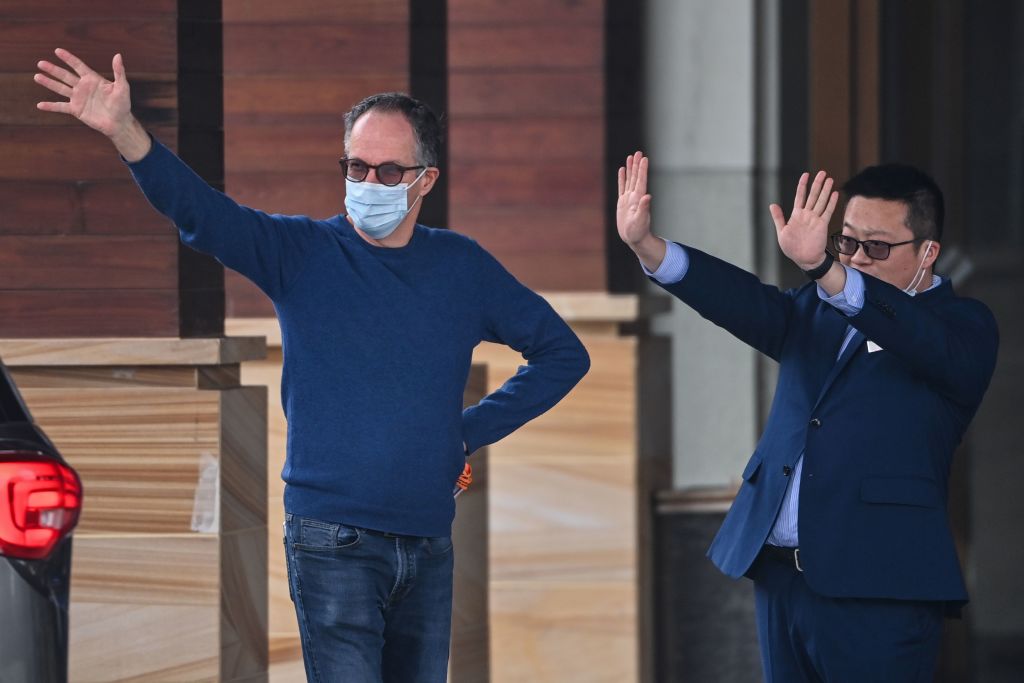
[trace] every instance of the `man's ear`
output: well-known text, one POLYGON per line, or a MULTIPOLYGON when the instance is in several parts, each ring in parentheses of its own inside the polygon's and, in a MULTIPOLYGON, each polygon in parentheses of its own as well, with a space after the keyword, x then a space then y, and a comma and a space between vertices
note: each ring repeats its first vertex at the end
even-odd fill
POLYGON ((435 167, 428 167, 425 171, 420 187, 419 196, 424 196, 432 190, 440 174, 440 170, 435 167))
POLYGON ((928 240, 926 243, 926 252, 922 262, 922 267, 927 269, 933 266, 941 250, 941 244, 934 240, 928 240))

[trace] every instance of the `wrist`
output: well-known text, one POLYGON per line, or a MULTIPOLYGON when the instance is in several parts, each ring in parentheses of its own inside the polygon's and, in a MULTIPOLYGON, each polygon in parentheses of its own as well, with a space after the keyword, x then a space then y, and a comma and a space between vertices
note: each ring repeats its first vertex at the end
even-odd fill
POLYGON ((650 233, 648 233, 643 239, 634 244, 629 245, 640 261, 648 270, 652 272, 656 271, 663 261, 666 255, 667 247, 665 240, 650 233))
POLYGON ((152 142, 147 131, 135 117, 129 114, 128 119, 122 123, 108 136, 122 156, 130 163, 138 162, 147 155, 151 148, 152 142))
POLYGON ((835 261, 834 257, 826 250, 822 259, 816 263, 807 267, 800 265, 801 269, 810 280, 818 280, 825 276, 831 269, 835 261))

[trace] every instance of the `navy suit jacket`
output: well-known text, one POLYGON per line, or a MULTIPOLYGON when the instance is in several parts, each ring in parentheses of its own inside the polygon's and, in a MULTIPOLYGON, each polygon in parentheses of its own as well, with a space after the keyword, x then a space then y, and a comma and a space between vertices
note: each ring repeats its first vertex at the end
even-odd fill
POLYGON ((967 596, 947 516, 948 481, 952 457, 989 384, 997 354, 998 332, 992 313, 981 302, 956 296, 949 281, 914 297, 865 274, 865 303, 861 312, 848 318, 818 296, 814 283, 786 292, 760 282, 754 275, 687 246, 690 264, 683 280, 663 287, 705 317, 779 363, 779 378, 764 432, 742 475, 743 482, 708 555, 726 575, 737 578, 747 573, 772 529, 797 459, 804 453, 798 518, 802 565, 807 584, 819 594, 835 597, 885 598, 966 602, 967 596), (840 359, 836 358, 849 324, 858 330, 840 359), (882 348, 869 353, 866 339, 882 348))

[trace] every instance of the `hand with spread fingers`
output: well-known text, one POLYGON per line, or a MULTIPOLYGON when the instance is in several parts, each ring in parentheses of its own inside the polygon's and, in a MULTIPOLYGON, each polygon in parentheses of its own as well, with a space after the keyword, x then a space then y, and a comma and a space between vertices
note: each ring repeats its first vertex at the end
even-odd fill
POLYGON ((54 53, 68 68, 44 60, 37 63, 40 73, 34 75, 35 82, 62 97, 66 97, 68 101, 42 101, 37 104, 39 110, 72 115, 86 125, 109 137, 124 157, 131 162, 140 159, 148 152, 151 143, 148 135, 131 112, 130 90, 121 54, 113 56, 112 65, 114 80, 110 82, 69 51, 59 48, 54 53))
POLYGON ((777 204, 770 205, 770 212, 776 227, 779 246, 785 255, 804 271, 810 270, 822 263, 827 243, 829 222, 838 202, 838 192, 832 190, 834 180, 822 170, 818 172, 808 191, 809 173, 802 174, 798 183, 792 212, 787 223, 782 208, 777 204))
POLYGON ((619 236, 637 255, 647 269, 654 272, 664 259, 666 248, 665 242, 651 233, 651 195, 647 193, 648 158, 638 151, 626 158, 626 165, 618 170, 618 199, 616 211, 616 219, 619 236))

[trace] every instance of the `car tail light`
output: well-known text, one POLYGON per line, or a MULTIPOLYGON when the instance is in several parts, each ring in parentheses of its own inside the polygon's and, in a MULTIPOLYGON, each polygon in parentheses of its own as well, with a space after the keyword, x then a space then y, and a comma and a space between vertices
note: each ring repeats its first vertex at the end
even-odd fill
POLYGON ((72 530, 77 523, 82 501, 80 480, 74 470, 62 463, 36 452, 0 451, 0 554, 21 559, 41 559, 47 557, 58 542, 72 530))

